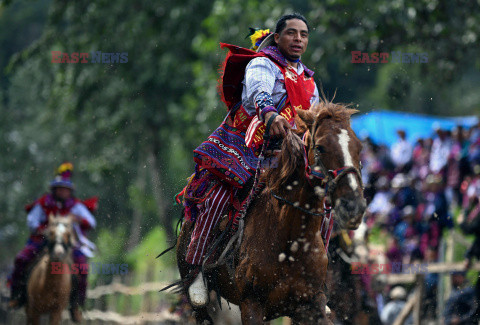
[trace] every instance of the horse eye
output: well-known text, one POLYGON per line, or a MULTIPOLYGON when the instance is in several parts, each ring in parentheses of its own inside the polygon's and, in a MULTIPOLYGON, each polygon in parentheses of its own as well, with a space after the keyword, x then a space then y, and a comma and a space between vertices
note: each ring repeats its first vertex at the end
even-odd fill
POLYGON ((316 145, 314 149, 320 153, 324 153, 326 152, 324 147, 320 145, 316 145))

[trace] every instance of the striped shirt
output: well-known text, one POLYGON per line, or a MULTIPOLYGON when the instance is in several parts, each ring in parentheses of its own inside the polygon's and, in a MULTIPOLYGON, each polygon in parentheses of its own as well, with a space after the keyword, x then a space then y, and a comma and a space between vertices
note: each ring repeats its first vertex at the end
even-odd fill
MULTIPOLYGON (((249 115, 256 115, 256 103, 261 110, 269 104, 277 107, 282 98, 286 93, 284 77, 277 65, 268 58, 264 57, 257 57, 250 61, 247 66, 245 72, 245 77, 243 81, 242 104, 249 115)), ((319 101, 319 95, 317 86, 315 84, 315 90, 314 94, 310 100, 311 105, 312 104, 319 101)), ((303 64, 298 64, 297 69, 297 74, 300 75, 304 72, 303 64)))

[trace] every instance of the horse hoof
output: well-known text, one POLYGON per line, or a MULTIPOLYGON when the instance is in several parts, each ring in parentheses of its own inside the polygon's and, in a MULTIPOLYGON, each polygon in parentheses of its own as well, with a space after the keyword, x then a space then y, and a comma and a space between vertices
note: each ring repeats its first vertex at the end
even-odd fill
POLYGON ((83 318, 81 310, 77 307, 75 308, 71 308, 70 311, 71 320, 75 323, 81 323, 83 320, 83 318))
POLYGON ((21 305, 20 301, 15 299, 16 300, 13 300, 9 301, 8 306, 9 309, 17 309, 21 307, 21 305))

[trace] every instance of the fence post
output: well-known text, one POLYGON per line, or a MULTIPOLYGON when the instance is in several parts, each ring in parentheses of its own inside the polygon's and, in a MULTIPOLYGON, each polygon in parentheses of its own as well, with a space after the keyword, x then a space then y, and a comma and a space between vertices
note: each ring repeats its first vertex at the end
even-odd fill
MULTIPOLYGON (((108 298, 107 300, 108 304, 108 308, 107 310, 111 311, 118 312, 118 308, 119 294, 118 292, 113 292, 108 298)), ((120 278, 117 274, 115 277, 114 275, 111 284, 112 285, 114 285, 118 283, 121 283, 120 278)))
MULTIPOLYGON (((126 294, 128 295, 123 295, 124 297, 124 303, 125 307, 124 312, 127 316, 132 314, 132 295, 126 294)), ((134 277, 132 273, 130 271, 125 278, 125 282, 128 287, 130 287, 132 286, 134 277)))
MULTIPOLYGON (((142 298, 142 304, 141 311, 147 313, 153 310, 152 296, 150 291, 148 290, 147 290, 141 294, 142 298)), ((153 282, 154 280, 154 265, 150 263, 148 265, 146 274, 144 278, 144 282, 143 283, 153 282)))
POLYGON ((414 325, 420 325, 421 323, 422 315, 422 305, 424 294, 424 285, 425 275, 420 273, 416 275, 416 290, 415 294, 417 295, 417 302, 414 306, 413 315, 414 325))
MULTIPOLYGON (((445 288, 444 277, 443 273, 439 273, 438 275, 437 290, 437 314, 436 316, 438 324, 443 324, 443 314, 445 302, 444 298, 445 296, 445 288)), ((442 237, 440 244, 439 255, 439 262, 441 263, 445 262, 445 259, 447 242, 444 237, 443 239, 442 237)))

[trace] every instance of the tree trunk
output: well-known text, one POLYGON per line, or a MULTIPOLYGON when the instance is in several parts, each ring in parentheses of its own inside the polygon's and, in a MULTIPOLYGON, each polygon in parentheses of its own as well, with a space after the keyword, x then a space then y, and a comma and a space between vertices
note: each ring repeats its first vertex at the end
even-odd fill
MULTIPOLYGON (((134 204, 133 207, 133 218, 131 228, 130 236, 127 243, 127 251, 129 251, 136 247, 140 241, 141 233, 141 227, 143 219, 143 211, 139 207, 134 204)), ((138 173, 135 185, 141 192, 145 193, 146 181, 146 168, 143 167, 144 163, 143 163, 142 159, 139 159, 138 166, 138 173)))
POLYGON ((165 230, 169 240, 175 240, 174 231, 172 225, 172 218, 168 216, 167 211, 165 200, 165 195, 164 191, 162 187, 162 178, 159 166, 159 162, 158 157, 159 150, 155 150, 155 144, 149 152, 148 157, 148 163, 151 176, 152 190, 158 209, 160 222, 165 230))

